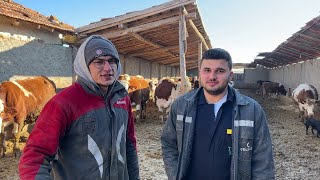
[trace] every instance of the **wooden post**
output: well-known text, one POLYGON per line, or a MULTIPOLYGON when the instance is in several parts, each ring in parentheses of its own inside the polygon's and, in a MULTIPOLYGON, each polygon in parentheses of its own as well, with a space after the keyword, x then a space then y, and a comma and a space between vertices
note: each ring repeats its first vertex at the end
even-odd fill
POLYGON ((185 93, 186 91, 186 69, 185 54, 186 40, 187 33, 185 15, 184 10, 184 6, 180 7, 180 13, 179 30, 179 43, 180 61, 180 68, 181 86, 181 93, 185 93))
POLYGON ((153 76, 152 75, 152 71, 153 73, 152 68, 152 62, 150 62, 150 78, 151 80, 153 76))
POLYGON ((122 74, 126 74, 126 56, 123 56, 122 61, 123 59, 123 63, 122 72, 123 70, 122 74))
MULTIPOLYGON (((72 64, 71 62, 72 66, 73 67, 74 67, 74 62, 78 49, 76 46, 71 46, 72 48, 72 64)), ((74 68, 72 68, 72 83, 74 83, 75 82, 77 78, 77 74, 75 73, 74 68)))
POLYGON ((201 63, 202 55, 202 44, 201 40, 198 44, 198 73, 199 87, 201 87, 200 78, 200 68, 201 64, 199 63, 201 63))

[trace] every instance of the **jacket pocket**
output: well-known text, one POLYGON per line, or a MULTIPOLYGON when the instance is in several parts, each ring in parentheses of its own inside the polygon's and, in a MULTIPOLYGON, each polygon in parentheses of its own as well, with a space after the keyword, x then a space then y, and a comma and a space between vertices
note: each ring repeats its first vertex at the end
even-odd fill
POLYGON ((94 134, 96 130, 96 119, 94 118, 87 118, 83 120, 82 125, 82 133, 85 135, 90 134, 94 134))

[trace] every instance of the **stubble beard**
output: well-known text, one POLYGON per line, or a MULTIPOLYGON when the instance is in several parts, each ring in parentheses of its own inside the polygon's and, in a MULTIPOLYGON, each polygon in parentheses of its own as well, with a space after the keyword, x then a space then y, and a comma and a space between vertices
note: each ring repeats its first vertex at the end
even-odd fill
POLYGON ((228 85, 228 83, 226 83, 226 84, 222 86, 217 88, 218 89, 211 90, 213 89, 209 89, 204 86, 204 88, 208 94, 209 93, 211 95, 219 95, 223 93, 224 93, 224 92, 226 89, 228 85))

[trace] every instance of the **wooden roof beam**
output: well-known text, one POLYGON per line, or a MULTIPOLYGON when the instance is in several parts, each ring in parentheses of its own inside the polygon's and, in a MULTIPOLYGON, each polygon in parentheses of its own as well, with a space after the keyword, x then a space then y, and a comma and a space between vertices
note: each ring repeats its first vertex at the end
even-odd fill
POLYGON ((197 35, 201 41, 205 48, 206 51, 207 49, 208 51, 209 47, 206 42, 204 38, 197 28, 196 26, 190 18, 188 21, 188 22, 192 28, 193 30, 197 35))
MULTIPOLYGON (((175 17, 174 17, 161 20, 145 24, 133 27, 118 31, 107 33, 101 35, 109 39, 115 38, 126 35, 130 33, 136 33, 154 28, 165 25, 172 24, 179 22, 180 18, 179 16, 175 17)), ((191 13, 186 16, 188 20, 189 19, 191 18, 195 19, 196 17, 196 13, 191 13)))
MULTIPOLYGON (((134 53, 129 53, 131 52, 127 53, 127 54, 131 56, 138 56, 146 54, 149 54, 161 52, 168 50, 179 49, 178 48, 180 47, 177 45, 173 45, 175 46, 170 46, 164 47, 157 49, 151 51, 149 50, 138 51, 134 53)), ((179 50, 175 50, 177 51, 179 50)))
POLYGON ((320 39, 309 36, 304 34, 302 34, 298 35, 307 39, 314 40, 312 41, 320 42, 320 39))
MULTIPOLYGON (((179 45, 174 45, 172 46, 168 46, 153 50, 152 51, 147 49, 148 50, 142 50, 138 51, 140 50, 131 53, 129 52, 126 54, 133 56, 140 56, 142 55, 155 53, 162 52, 168 50, 180 51, 179 50, 179 45)), ((190 42, 189 44, 188 42, 188 47, 191 47, 189 46, 199 43, 197 42, 190 42)))
POLYGON ((139 11, 137 11, 127 14, 101 21, 81 27, 77 28, 75 31, 79 33, 86 34, 92 33, 97 31, 111 27, 118 25, 116 24, 126 23, 151 16, 166 11, 177 8, 184 5, 192 4, 196 3, 196 0, 180 0, 178 1, 171 1, 167 3, 166 3, 143 10, 139 11))
POLYGON ((165 47, 161 45, 146 39, 138 34, 134 33, 130 33, 130 35, 131 35, 137 39, 142 42, 150 45, 154 47, 159 48, 163 51, 166 52, 171 55, 175 57, 178 56, 180 55, 178 53, 174 53, 169 50, 165 49, 162 49, 165 47))
POLYGON ((303 55, 307 57, 312 59, 316 58, 316 56, 309 54, 305 52, 300 51, 298 50, 297 52, 297 50, 293 48, 285 47, 284 46, 280 48, 286 51, 292 52, 293 53, 298 54, 299 58, 301 54, 302 55, 303 55))

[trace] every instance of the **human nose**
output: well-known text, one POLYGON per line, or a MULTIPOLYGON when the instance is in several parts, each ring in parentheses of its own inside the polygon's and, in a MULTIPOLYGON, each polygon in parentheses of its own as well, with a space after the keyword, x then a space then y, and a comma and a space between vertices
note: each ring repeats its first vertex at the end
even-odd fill
POLYGON ((103 70, 107 70, 108 71, 113 70, 111 65, 108 61, 104 61, 103 68, 103 70))
POLYGON ((209 78, 212 79, 216 79, 217 78, 217 74, 215 72, 211 72, 209 75, 209 78))

